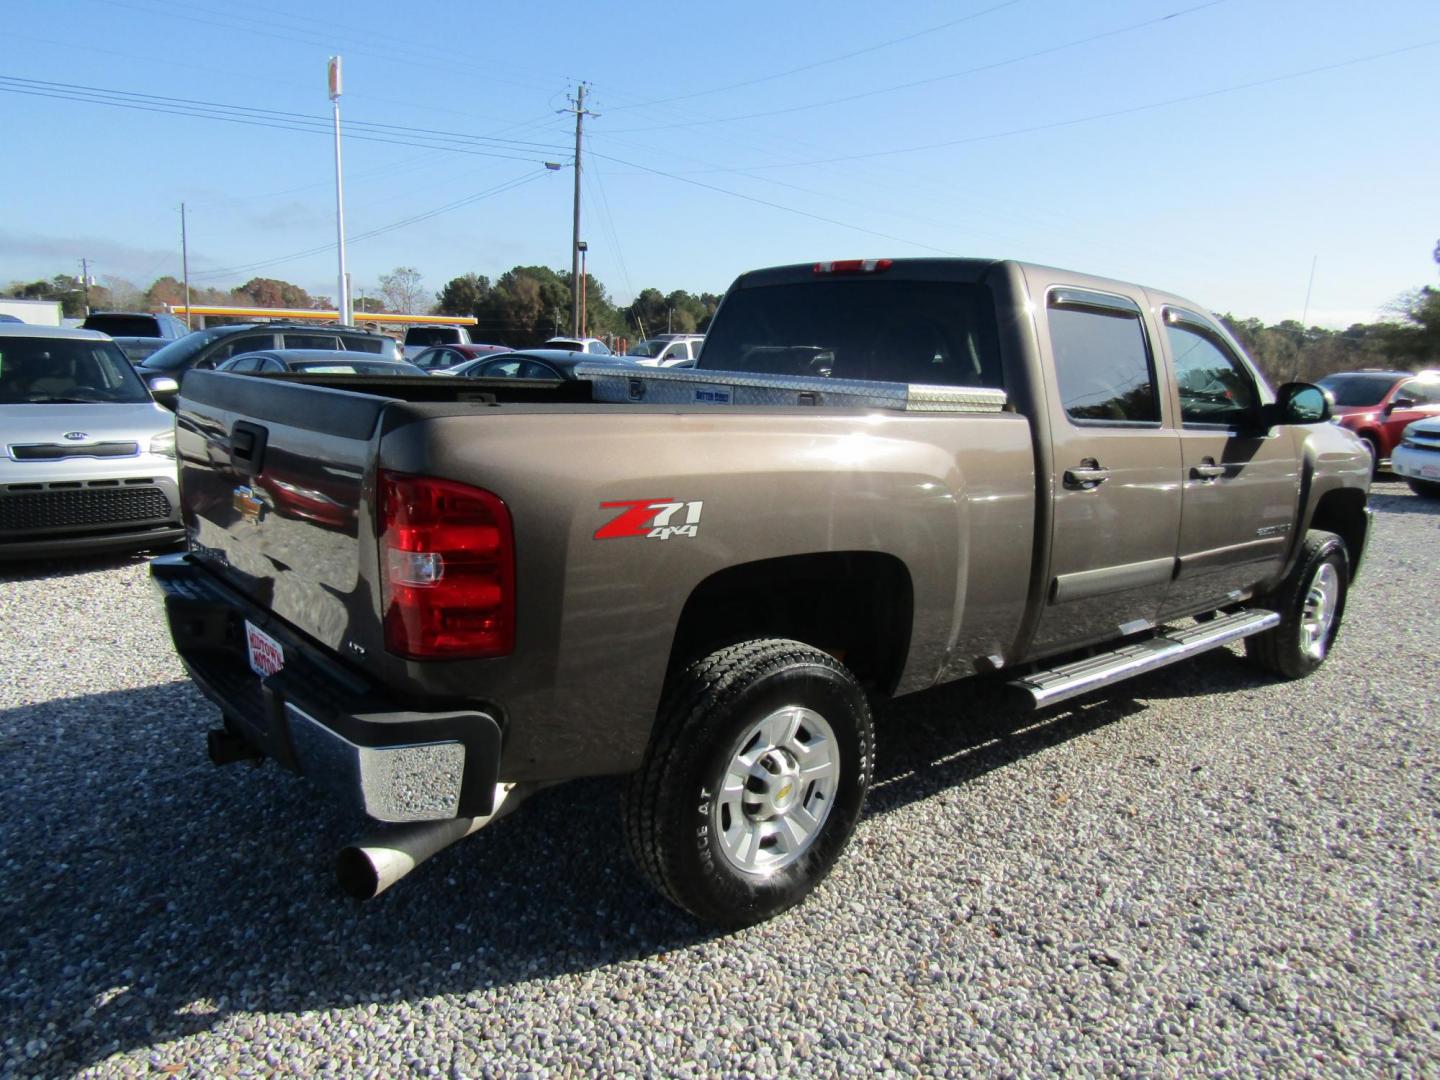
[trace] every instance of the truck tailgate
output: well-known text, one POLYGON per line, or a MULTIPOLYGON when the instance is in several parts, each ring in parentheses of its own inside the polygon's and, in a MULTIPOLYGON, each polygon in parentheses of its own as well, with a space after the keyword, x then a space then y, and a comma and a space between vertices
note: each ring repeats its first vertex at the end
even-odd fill
POLYGON ((376 604, 361 568, 362 559, 374 556, 365 475, 382 414, 392 399, 341 390, 197 370, 187 374, 176 423, 184 522, 194 555, 237 590, 336 651, 353 620, 371 626, 378 620, 376 604))

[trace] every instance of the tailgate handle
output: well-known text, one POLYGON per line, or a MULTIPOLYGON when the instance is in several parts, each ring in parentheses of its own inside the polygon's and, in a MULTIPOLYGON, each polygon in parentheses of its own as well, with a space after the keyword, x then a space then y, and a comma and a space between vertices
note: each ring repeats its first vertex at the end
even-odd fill
POLYGON ((231 442, 231 458, 238 470, 253 476, 261 470, 267 440, 268 430, 261 426, 245 421, 237 421, 232 429, 231 442))

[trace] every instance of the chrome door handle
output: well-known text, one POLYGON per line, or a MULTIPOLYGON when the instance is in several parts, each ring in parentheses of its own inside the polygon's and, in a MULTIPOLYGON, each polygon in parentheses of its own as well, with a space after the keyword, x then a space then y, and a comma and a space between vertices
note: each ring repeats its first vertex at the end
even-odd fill
POLYGON ((1111 471, 1093 462, 1087 462, 1083 464, 1066 469, 1063 475, 1065 486, 1072 488, 1085 489, 1093 489, 1111 477, 1111 471))
POLYGON ((1226 466, 1214 464, 1213 459, 1206 458, 1199 464, 1191 467, 1191 477, 1206 482, 1211 482, 1225 475, 1227 471, 1226 466))

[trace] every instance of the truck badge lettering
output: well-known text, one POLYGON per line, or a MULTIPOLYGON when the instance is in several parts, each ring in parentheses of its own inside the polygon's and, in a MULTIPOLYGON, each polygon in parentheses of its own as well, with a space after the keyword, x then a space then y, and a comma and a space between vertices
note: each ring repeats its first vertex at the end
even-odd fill
POLYGON ((701 501, 679 501, 663 498, 604 502, 600 504, 601 509, 622 509, 619 513, 594 533, 594 540, 638 537, 665 540, 675 537, 697 537, 703 505, 701 501))

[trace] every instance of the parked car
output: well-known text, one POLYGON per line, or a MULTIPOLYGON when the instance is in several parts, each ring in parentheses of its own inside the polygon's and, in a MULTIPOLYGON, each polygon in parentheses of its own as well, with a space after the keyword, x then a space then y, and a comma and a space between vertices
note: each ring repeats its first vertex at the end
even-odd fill
POLYGON ((219 364, 216 370, 251 374, 299 373, 396 376, 422 376, 428 374, 424 370, 405 361, 399 361, 363 358, 350 354, 337 355, 336 350, 314 349, 289 349, 248 353, 233 357, 219 364))
POLYGON ((0 540, 0 558, 165 546, 183 538, 176 470, 174 417, 155 403, 149 390, 111 339, 96 331, 7 323, 0 326, 0 540))
POLYGON ((468 327, 463 325, 433 324, 406 327, 403 344, 407 352, 413 348, 417 350, 440 345, 464 345, 473 343, 471 333, 468 327))
POLYGON ((169 314, 140 312, 91 312, 81 323, 81 328, 98 331, 114 338, 144 338, 171 341, 181 339, 192 332, 183 321, 169 314))
POLYGON ((1416 420, 1440 415, 1440 372, 1415 373, 1399 371, 1364 370, 1332 374, 1318 380, 1318 384, 1330 395, 1335 422, 1360 436, 1371 450, 1377 471, 1382 461, 1390 459, 1406 427, 1416 420))
POLYGON ((612 355, 612 350, 600 339, 588 337, 577 338, 556 336, 548 339, 541 348, 578 352, 604 356, 612 355))
POLYGON ((451 368, 477 358, 492 356, 513 351, 507 346, 484 344, 457 344, 437 346, 423 349, 409 359, 417 366, 431 372, 451 368))
POLYGON ((572 380, 576 378, 575 367, 581 364, 606 364, 629 368, 638 367, 628 358, 611 355, 600 356, 566 350, 537 349, 511 352, 498 356, 477 358, 440 373, 459 377, 488 378, 550 379, 572 380))
MULTIPOLYGON (((1282 678, 1302 678, 1333 656, 1348 589, 1362 565, 1369 531, 1370 458, 1354 435, 1331 424, 1324 391, 1299 382, 1272 389, 1206 306, 1142 286, 1027 263, 900 258, 776 267, 741 276, 721 304, 694 372, 600 364, 582 401, 575 381, 410 379, 375 388, 260 383, 199 371, 185 381, 177 427, 191 551, 151 564, 182 663, 225 718, 209 739, 216 763, 268 757, 383 822, 406 822, 346 848, 337 867, 345 888, 369 897, 546 786, 584 776, 623 775, 622 813, 615 829, 655 888, 697 917, 732 927, 757 922, 802 901, 836 864, 860 818, 876 755, 871 703, 981 673, 999 673, 1036 710, 1241 640, 1254 664, 1282 678), (274 512, 251 482, 278 461, 350 512, 346 527, 309 526, 274 512)), ((559 364, 530 351, 479 365, 559 364)))
POLYGON ((137 366, 143 363, 147 358, 177 339, 170 339, 151 337, 128 337, 124 336, 112 337, 131 364, 137 366))
POLYGON ((1404 429, 1400 444, 1391 454, 1391 470, 1404 477, 1413 491, 1420 495, 1432 498, 1440 498, 1440 416, 1413 422, 1404 429))
POLYGON ((680 334, 662 334, 642 341, 632 346, 625 355, 643 366, 671 367, 676 366, 694 366, 684 362, 697 360, 704 340, 704 335, 680 334))
MULTIPOLYGON (((195 332, 163 348, 146 358, 137 369, 146 379, 162 374, 178 381, 187 370, 214 368, 230 357, 254 351, 280 349, 318 349, 369 353, 380 359, 401 360, 398 344, 394 338, 349 327, 275 323, 260 323, 217 327, 195 332)), ((157 400, 169 407, 173 396, 157 394, 157 400)))

